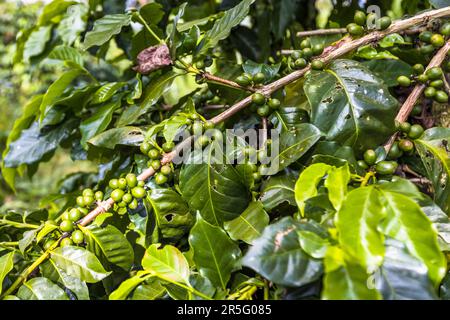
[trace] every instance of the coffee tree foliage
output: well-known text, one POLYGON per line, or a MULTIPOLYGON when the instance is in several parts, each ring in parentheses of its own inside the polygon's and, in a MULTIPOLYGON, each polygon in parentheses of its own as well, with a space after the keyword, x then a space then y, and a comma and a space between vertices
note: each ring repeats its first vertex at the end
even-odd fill
POLYGON ((17 177, 36 174, 40 164, 51 160, 57 150, 62 150, 74 160, 88 160, 97 165, 97 172, 75 172, 61 179, 59 194, 49 194, 30 210, 9 209, 0 213, 0 294, 3 299, 444 299, 448 298, 447 254, 450 244, 449 128, 439 127, 434 107, 448 104, 449 38, 449 1, 308 1, 304 0, 180 1, 164 0, 141 4, 99 0, 81 1, 55 0, 42 7, 35 22, 17 32, 12 64, 51 78, 49 84, 32 95, 10 131, 1 157, 2 180, 14 191, 17 177), (225 129, 254 129, 271 128, 256 149, 241 138, 231 152, 220 157, 210 151, 226 138, 225 129), (176 135, 185 129, 201 133, 188 141, 206 150, 202 163, 172 162, 181 142, 176 135), (265 154, 277 142, 277 169, 261 164, 265 154), (337 33, 302 36, 298 31, 345 27, 337 33), (235 164, 219 160, 241 154, 248 162, 235 164), (376 5, 384 16, 366 15, 368 5, 376 5), (213 136, 202 133, 209 128, 213 136))

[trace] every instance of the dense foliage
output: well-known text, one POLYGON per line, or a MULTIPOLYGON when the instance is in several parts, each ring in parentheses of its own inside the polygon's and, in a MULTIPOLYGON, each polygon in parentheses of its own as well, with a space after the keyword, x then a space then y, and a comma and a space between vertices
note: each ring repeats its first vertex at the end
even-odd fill
POLYGON ((44 83, 44 89, 30 97, 10 131, 2 154, 1 171, 3 181, 14 191, 17 177, 38 173, 40 164, 51 160, 59 149, 75 160, 87 160, 99 166, 97 172, 76 172, 62 178, 59 194, 48 194, 32 211, 9 208, 0 213, 0 296, 4 299, 320 299, 446 299, 449 295, 447 253, 450 249, 450 187, 449 130, 440 119, 448 110, 450 59, 450 6, 447 0, 405 1, 316 1, 296 0, 188 1, 162 0, 149 3, 93 0, 85 1, 54 0, 42 7, 36 22, 21 28, 14 44, 13 65, 44 83), (231 134, 232 148, 224 150, 221 142, 231 138, 228 129, 262 129, 257 148, 244 138, 231 134), (186 144, 204 151, 200 154, 185 152, 182 164, 175 157, 186 144), (365 12, 369 5, 375 5, 384 16, 365 12), (337 29, 329 33, 303 33, 315 29, 337 29), (270 153, 279 165, 271 166, 266 161, 270 153), (181 133, 192 133, 191 138, 178 139, 181 133))

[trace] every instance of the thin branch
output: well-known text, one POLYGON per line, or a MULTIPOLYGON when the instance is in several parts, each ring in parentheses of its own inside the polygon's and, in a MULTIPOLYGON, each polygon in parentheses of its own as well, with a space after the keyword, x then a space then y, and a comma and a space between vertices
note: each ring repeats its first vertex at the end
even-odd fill
POLYGON ((233 81, 218 77, 207 72, 202 72, 204 73, 201 73, 202 78, 208 81, 213 82, 220 84, 237 89, 247 91, 253 92, 257 91, 254 88, 250 87, 244 87, 233 81))
POLYGON ((205 105, 203 108, 203 110, 218 110, 225 109, 231 107, 228 105, 205 105))
MULTIPOLYGON (((400 109, 395 119, 396 122, 401 123, 405 122, 408 118, 414 107, 416 103, 425 90, 426 86, 425 84, 418 83, 414 88, 400 109)), ((441 65, 445 59, 448 51, 450 50, 450 39, 436 54, 427 66, 426 71, 434 67, 437 67, 441 65)), ((389 152, 392 146, 396 139, 398 132, 395 132, 384 145, 386 152, 389 152)))
POLYGON ((444 73, 443 79, 444 85, 444 89, 446 92, 446 93, 450 95, 450 85, 447 79, 447 77, 444 73))
POLYGON ((262 117, 261 121, 262 133, 263 134, 262 137, 261 145, 265 145, 266 141, 267 141, 268 131, 268 121, 267 117, 262 117))
POLYGON ((315 30, 303 31, 297 32, 296 36, 299 37, 306 37, 320 35, 328 35, 339 34, 343 34, 347 33, 347 29, 345 28, 332 28, 330 29, 321 29, 315 30))
MULTIPOLYGON (((319 57, 324 63, 328 63, 335 59, 352 51, 359 47, 379 40, 388 34, 400 32, 416 25, 424 25, 432 19, 443 17, 450 15, 450 6, 441 9, 429 11, 408 19, 394 22, 389 28, 383 31, 375 31, 363 37, 353 40, 349 37, 345 37, 332 46, 325 49, 323 54, 319 57)), ((281 88, 299 79, 310 70, 310 65, 305 68, 294 72, 274 82, 263 87, 258 91, 267 96, 281 88)), ((4 295, 10 294, 15 291, 18 287, 34 269, 38 267, 40 263, 46 260, 50 253, 66 235, 65 233, 54 245, 41 256, 28 268, 24 271, 21 275, 8 289, 4 295)), ((217 116, 210 120, 215 124, 222 122, 250 104, 252 101, 252 97, 248 96, 217 116)), ((102 202, 99 206, 77 223, 84 226, 90 223, 100 214, 110 209, 115 202, 111 198, 102 202)), ((192 143, 192 136, 179 143, 173 151, 164 155, 161 162, 163 165, 171 162, 187 143, 192 143)), ((140 180, 145 180, 154 175, 156 171, 149 167, 137 177, 140 180)), ((445 47, 449 46, 448 42, 445 47)))

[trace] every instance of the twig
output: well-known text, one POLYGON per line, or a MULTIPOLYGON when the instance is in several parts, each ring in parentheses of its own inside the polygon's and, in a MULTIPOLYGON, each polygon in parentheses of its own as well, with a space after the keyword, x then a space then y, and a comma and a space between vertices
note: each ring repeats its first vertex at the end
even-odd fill
POLYGON ((299 37, 305 37, 319 35, 341 34, 347 33, 347 29, 345 28, 332 28, 330 29, 321 29, 315 30, 303 31, 297 32, 296 36, 299 37))
POLYGON ((202 78, 208 81, 214 82, 217 83, 230 87, 246 91, 255 92, 256 90, 252 87, 244 87, 233 81, 218 77, 207 72, 202 72, 204 73, 201 73, 202 78))
POLYGON ((262 117, 261 121, 262 131, 262 137, 261 146, 264 146, 267 140, 268 126, 268 121, 267 117, 262 117))
POLYGON ((206 105, 202 108, 205 110, 216 110, 225 109, 231 107, 228 105, 206 105))
POLYGON ((446 93, 450 95, 450 84, 448 82, 447 77, 445 74, 443 77, 444 86, 444 90, 445 88, 446 93))
MULTIPOLYGON (((414 107, 417 101, 425 90, 426 86, 425 84, 418 83, 414 88, 400 109, 395 119, 396 122, 401 123, 405 122, 408 118, 414 107)), ((436 54, 427 66, 426 71, 434 67, 437 67, 441 65, 445 59, 448 51, 450 50, 450 39, 436 54)), ((389 152, 392 146, 396 139, 398 132, 395 132, 384 145, 386 152, 389 152)))
MULTIPOLYGON (((352 40, 348 37, 344 38, 330 47, 325 49, 323 54, 319 57, 324 63, 328 63, 337 58, 350 52, 363 45, 379 40, 385 36, 392 33, 396 33, 416 25, 425 25, 430 19, 444 17, 450 15, 450 6, 441 9, 429 11, 408 19, 394 22, 389 28, 383 31, 375 31, 365 36, 358 39, 352 40)), ((310 70, 310 65, 305 68, 294 72, 274 82, 263 87, 258 91, 267 96, 288 84, 292 83, 300 78, 310 70)), ((219 123, 229 118, 252 102, 252 97, 248 96, 217 116, 210 120, 215 124, 219 123)), ((50 253, 50 248, 41 256, 27 269, 22 274, 8 289, 4 295, 13 293, 17 288, 36 267, 41 263, 46 260, 50 253)), ((83 227, 91 222, 100 214, 107 211, 115 203, 111 198, 102 202, 103 203, 78 222, 83 227)), ((179 143, 173 151, 164 155, 161 161, 162 164, 170 163, 186 143, 192 143, 192 136, 179 143)), ((140 180, 145 180, 154 175, 156 171, 149 167, 137 177, 140 180)), ((57 245, 63 239, 64 235, 54 244, 57 245)), ((449 46, 448 42, 441 51, 449 46)))

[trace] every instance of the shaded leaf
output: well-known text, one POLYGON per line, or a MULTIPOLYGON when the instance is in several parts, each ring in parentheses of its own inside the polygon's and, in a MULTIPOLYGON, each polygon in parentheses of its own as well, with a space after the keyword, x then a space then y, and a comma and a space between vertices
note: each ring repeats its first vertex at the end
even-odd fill
POLYGON ((46 278, 40 277, 36 277, 24 283, 19 289, 16 296, 22 300, 68 300, 68 298, 64 291, 58 286, 46 278))
POLYGON ((131 22, 131 15, 125 14, 114 14, 110 15, 107 15, 95 21, 94 24, 93 29, 86 34, 83 45, 85 50, 93 46, 100 46, 108 41, 115 35, 119 34, 124 26, 128 26, 131 22))

